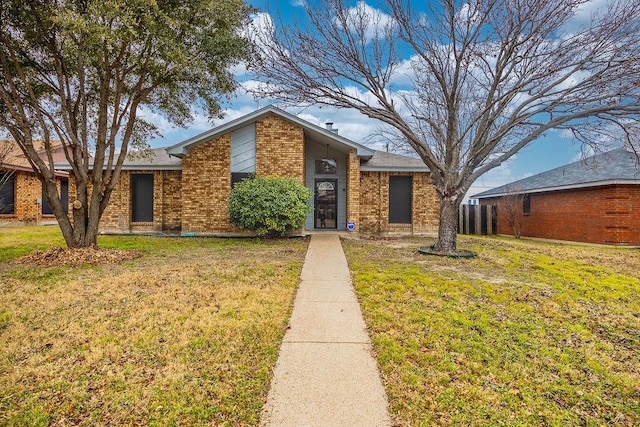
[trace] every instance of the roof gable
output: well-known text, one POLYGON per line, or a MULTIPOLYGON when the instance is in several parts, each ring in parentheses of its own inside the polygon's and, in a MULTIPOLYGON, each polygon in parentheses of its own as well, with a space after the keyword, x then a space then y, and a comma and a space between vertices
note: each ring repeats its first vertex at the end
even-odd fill
POLYGON ((470 196, 473 198, 481 198, 498 197, 512 192, 525 193, 530 193, 617 184, 640 184, 640 165, 635 152, 623 148, 619 148, 608 152, 603 153, 544 172, 470 196))
POLYGON ((343 137, 332 131, 316 125, 284 111, 272 105, 270 105, 239 118, 235 119, 167 148, 167 153, 174 156, 181 157, 186 154, 189 149, 200 144, 259 120, 269 114, 274 114, 298 125, 302 127, 309 136, 320 142, 328 142, 337 143, 356 150, 357 155, 361 157, 372 157, 373 151, 362 145, 343 137))
MULTIPOLYGON (((0 163, 0 168, 7 170, 15 170, 27 172, 34 172, 30 162, 14 140, 0 140, 0 151, 3 156, 0 163)), ((65 147, 60 141, 54 140, 50 142, 50 152, 53 158, 56 163, 62 160, 66 159, 64 152, 65 147)), ((45 142, 41 140, 34 140, 33 144, 39 157, 46 163, 48 160, 48 154, 45 146, 45 142)), ((68 174, 56 171, 56 176, 65 176, 68 174)))

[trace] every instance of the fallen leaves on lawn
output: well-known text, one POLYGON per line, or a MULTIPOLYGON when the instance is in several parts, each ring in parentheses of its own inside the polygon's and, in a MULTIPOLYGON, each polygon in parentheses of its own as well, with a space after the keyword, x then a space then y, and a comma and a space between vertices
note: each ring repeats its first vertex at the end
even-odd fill
POLYGON ((18 263, 42 266, 77 266, 85 264, 97 265, 118 263, 127 260, 135 259, 140 256, 140 252, 133 250, 129 250, 106 248, 89 247, 85 248, 69 248, 53 247, 46 251, 38 251, 30 255, 24 256, 18 259, 18 263))

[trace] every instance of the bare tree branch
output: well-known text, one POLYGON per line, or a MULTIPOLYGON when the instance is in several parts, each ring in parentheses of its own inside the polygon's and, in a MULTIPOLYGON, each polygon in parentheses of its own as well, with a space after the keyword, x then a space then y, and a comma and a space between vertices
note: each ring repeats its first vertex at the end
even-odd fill
POLYGON ((254 67, 257 78, 264 84, 255 91, 260 96, 274 97, 289 103, 316 103, 354 109, 395 129, 398 138, 409 144, 431 170, 431 178, 440 196, 441 212, 438 249, 453 251, 456 245, 454 212, 475 179, 508 159, 524 147, 550 130, 569 130, 594 144, 604 144, 603 139, 612 137, 611 125, 624 131, 617 133, 621 143, 628 128, 639 125, 640 108, 640 3, 632 0, 611 0, 585 20, 579 16, 580 9, 594 5, 587 0, 556 1, 552 0, 479 0, 469 3, 452 0, 413 3, 405 0, 385 0, 378 11, 359 1, 355 5, 337 0, 309 0, 306 4, 307 23, 255 31, 255 41, 258 58, 254 67))

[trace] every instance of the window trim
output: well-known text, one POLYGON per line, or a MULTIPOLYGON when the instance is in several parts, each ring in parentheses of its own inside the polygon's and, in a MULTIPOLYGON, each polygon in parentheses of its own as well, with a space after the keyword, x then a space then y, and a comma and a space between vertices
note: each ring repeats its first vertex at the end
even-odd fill
POLYGON ((388 183, 389 183, 388 208, 388 224, 402 224, 404 225, 413 224, 413 201, 414 185, 413 175, 390 175, 388 183), (409 216, 408 221, 397 221, 395 217, 393 222, 392 219, 392 207, 391 198, 392 188, 391 182, 397 178, 401 178, 408 181, 409 186, 408 212, 409 216))
MULTIPOLYGON (((152 224, 154 221, 155 211, 154 207, 155 201, 155 177, 153 173, 135 173, 131 175, 131 184, 130 186, 131 196, 130 204, 131 208, 131 223, 138 224, 152 224), (136 215, 137 211, 135 207, 134 177, 140 177, 142 176, 151 177, 151 187, 150 202, 151 200, 150 211, 151 219, 138 220, 136 219, 136 215)), ((140 214, 145 213, 141 212, 140 214)))
POLYGON ((315 175, 338 175, 338 163, 336 159, 328 158, 324 158, 322 159, 315 159, 314 164, 315 175))
MULTIPOLYGON (((58 192, 58 196, 60 199, 65 214, 68 214, 68 179, 64 178, 56 179, 56 185, 58 192)), ((44 216, 54 216, 53 210, 46 200, 45 189, 42 185, 42 195, 41 214, 44 216), (49 212, 45 212, 45 207, 49 207, 49 212)))
POLYGON ((10 204, 11 210, 6 212, 0 211, 1 216, 16 216, 16 174, 12 171, 0 171, 0 175, 4 177, 7 173, 10 177, 8 181, 3 184, 2 189, 4 192, 5 190, 7 194, 12 193, 12 199, 10 204), (6 191, 5 186, 11 181, 12 192, 6 191))
POLYGON ((529 193, 525 193, 523 197, 523 207, 522 205, 524 215, 530 215, 531 213, 531 198, 529 193))

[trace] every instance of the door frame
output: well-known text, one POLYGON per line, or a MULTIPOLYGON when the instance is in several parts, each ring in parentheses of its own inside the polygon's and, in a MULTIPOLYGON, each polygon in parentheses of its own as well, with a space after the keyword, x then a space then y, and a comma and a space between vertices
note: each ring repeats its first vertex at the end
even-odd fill
POLYGON ((314 201, 313 228, 317 230, 338 230, 338 178, 314 178, 314 201), (334 202, 333 207, 335 215, 335 227, 321 227, 317 226, 318 222, 318 193, 317 189, 320 182, 331 182, 334 187, 334 202))

